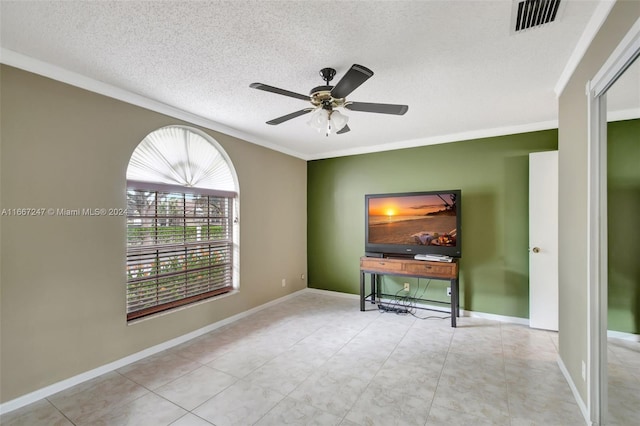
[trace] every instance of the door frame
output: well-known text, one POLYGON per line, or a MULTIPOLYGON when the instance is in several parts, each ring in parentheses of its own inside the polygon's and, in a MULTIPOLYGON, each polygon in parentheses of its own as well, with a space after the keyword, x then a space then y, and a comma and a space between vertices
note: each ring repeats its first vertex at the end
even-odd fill
POLYGON ((606 92, 640 54, 640 17, 634 24, 601 68, 586 85, 586 93, 588 100, 588 209, 587 227, 588 237, 587 243, 588 259, 587 265, 588 297, 587 325, 588 329, 588 369, 587 374, 588 408, 590 419, 593 425, 605 425, 608 404, 607 384, 607 323, 608 303, 607 294, 608 286, 607 275, 608 271, 607 246, 607 125, 606 92))

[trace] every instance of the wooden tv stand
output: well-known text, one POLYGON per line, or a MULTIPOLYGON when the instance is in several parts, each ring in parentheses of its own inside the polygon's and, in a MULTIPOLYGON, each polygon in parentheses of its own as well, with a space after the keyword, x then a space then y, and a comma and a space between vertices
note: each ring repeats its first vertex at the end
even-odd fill
POLYGON ((450 301, 451 323, 451 327, 456 327, 456 319, 459 315, 459 290, 458 285, 459 269, 458 260, 454 259, 450 262, 424 261, 405 258, 386 258, 366 257, 360 258, 360 310, 364 312, 366 299, 370 297, 371 303, 374 304, 381 299, 380 277, 384 275, 401 276, 417 278, 438 279, 449 280, 451 284, 451 297, 450 301), (370 274, 370 295, 365 294, 365 288, 366 274, 370 274))

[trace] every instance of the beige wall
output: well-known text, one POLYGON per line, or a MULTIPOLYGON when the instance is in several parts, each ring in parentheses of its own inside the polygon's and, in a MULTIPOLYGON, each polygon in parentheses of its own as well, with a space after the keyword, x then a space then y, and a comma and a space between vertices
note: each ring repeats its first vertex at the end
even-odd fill
POLYGON ((587 388, 581 372, 582 362, 587 362, 588 342, 587 315, 588 311, 587 258, 587 136, 588 130, 586 84, 588 80, 592 79, 633 24, 640 15, 640 1, 618 0, 610 14, 575 71, 559 99, 559 284, 559 302, 560 356, 586 405, 587 398, 587 388))
MULTIPOLYGON (((240 293, 127 326, 125 310, 125 222, 123 217, 18 217, 4 216, 0 217, 1 376, 0 401, 4 402, 127 356, 306 287, 300 275, 306 272, 306 162, 217 132, 202 129, 219 142, 234 163, 240 184, 241 249, 240 293), (282 289, 281 278, 287 278, 288 286, 282 289)), ((130 155, 146 134, 163 126, 188 123, 3 65, 0 80, 1 135, 0 208, 125 208, 125 172, 130 155)))

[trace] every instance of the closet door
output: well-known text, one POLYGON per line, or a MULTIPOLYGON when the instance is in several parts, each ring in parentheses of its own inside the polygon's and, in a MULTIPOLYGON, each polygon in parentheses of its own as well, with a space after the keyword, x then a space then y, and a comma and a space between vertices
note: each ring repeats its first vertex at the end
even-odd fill
POLYGON ((531 153, 529 157, 529 292, 530 314, 530 327, 558 331, 558 151, 546 151, 548 152, 531 153))

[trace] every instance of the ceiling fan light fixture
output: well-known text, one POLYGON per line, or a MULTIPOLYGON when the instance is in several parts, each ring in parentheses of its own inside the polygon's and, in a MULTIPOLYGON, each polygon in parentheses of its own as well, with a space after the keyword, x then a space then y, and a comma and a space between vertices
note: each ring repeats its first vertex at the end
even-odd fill
POLYGON ((318 133, 323 133, 327 136, 332 133, 336 133, 344 128, 347 124, 349 117, 341 113, 337 110, 331 110, 320 107, 313 112, 307 124, 318 131, 318 133))
POLYGON ((312 114, 307 124, 318 131, 318 133, 321 133, 327 129, 329 122, 329 111, 325 109, 321 108, 317 108, 312 114))
POLYGON ((342 129, 348 124, 349 117, 341 113, 337 110, 333 110, 329 116, 329 120, 330 130, 334 132, 340 131, 342 129))

